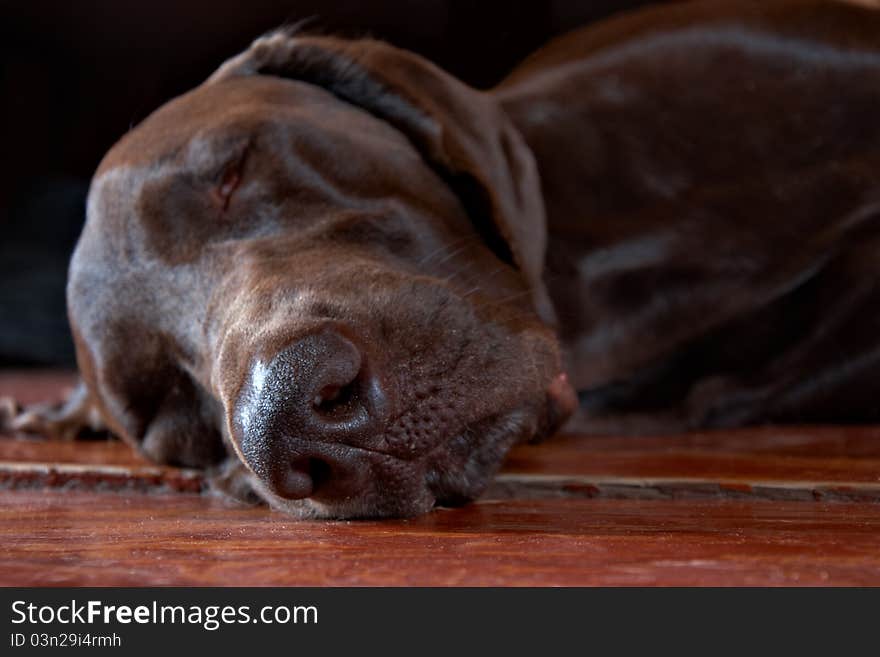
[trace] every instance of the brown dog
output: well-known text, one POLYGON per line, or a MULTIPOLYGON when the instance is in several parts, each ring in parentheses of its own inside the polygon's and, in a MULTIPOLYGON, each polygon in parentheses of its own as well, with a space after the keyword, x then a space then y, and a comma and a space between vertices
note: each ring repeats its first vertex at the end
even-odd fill
POLYGON ((70 269, 69 306, 87 397, 57 422, 76 422, 93 405, 111 430, 157 461, 216 469, 239 494, 252 485, 270 504, 302 516, 410 515, 479 495, 512 443, 551 433, 578 405, 568 381, 579 391, 584 429, 671 430, 769 421, 872 420, 877 418, 880 243, 873 223, 880 218, 880 14, 857 6, 812 0, 697 3, 638 12, 562 37, 531 57, 490 93, 470 89, 419 57, 382 43, 279 32, 258 40, 199 87, 156 112, 113 147, 94 176, 84 231, 70 269))

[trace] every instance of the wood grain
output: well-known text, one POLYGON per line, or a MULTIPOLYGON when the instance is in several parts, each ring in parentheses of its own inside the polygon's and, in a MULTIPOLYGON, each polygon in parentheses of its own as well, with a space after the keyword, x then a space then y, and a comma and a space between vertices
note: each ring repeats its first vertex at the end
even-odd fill
MULTIPOLYGON (((542 445, 516 447, 484 500, 459 509, 441 509, 416 520, 372 522, 299 522, 266 508, 238 506, 206 494, 200 473, 152 465, 117 441, 66 442, 0 437, 0 569, 1 585, 880 585, 880 427, 768 427, 661 437, 607 437, 561 436, 542 445)), ((69 373, 0 373, 0 396, 12 393, 27 403, 50 398, 74 381, 69 373)))
POLYGON ((379 585, 880 585, 880 515, 877 505, 755 501, 559 500, 484 502, 453 510, 438 510, 417 520, 372 522, 299 522, 263 508, 240 508, 206 496, 113 494, 16 491, 0 495, 0 533, 4 548, 0 557, 0 585, 379 585))

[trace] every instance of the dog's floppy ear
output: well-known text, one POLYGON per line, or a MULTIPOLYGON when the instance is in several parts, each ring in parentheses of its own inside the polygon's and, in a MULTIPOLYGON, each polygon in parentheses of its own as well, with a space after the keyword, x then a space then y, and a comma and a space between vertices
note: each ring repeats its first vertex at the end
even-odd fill
POLYGON ((521 269, 533 291, 536 310, 545 322, 554 323, 554 314, 542 280, 546 243, 546 224, 539 178, 532 153, 505 113, 491 96, 465 85, 421 57, 379 41, 290 34, 282 31, 257 39, 248 50, 224 63, 207 83, 214 83, 233 77, 261 74, 290 78, 321 86, 341 99, 358 106, 395 126, 410 139, 426 160, 459 194, 479 231, 498 255, 521 269))

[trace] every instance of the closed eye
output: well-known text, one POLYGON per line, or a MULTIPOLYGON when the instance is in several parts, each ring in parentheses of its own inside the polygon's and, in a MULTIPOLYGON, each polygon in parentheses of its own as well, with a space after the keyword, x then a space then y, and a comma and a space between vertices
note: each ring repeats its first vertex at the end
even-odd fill
POLYGON ((211 193, 214 201, 223 211, 227 210, 229 206, 234 193, 241 183, 243 177, 244 167, 249 149, 247 146, 242 150, 240 155, 226 165, 221 171, 213 188, 211 193))

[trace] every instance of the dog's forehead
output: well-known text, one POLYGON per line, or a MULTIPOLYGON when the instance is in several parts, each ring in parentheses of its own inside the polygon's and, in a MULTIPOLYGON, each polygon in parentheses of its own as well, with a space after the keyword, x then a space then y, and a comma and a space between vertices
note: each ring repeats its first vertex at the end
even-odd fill
POLYGON ((315 122, 324 126, 333 121, 366 133, 392 130, 365 112, 338 99, 327 91, 311 84, 269 76, 236 77, 219 83, 205 84, 166 103, 120 139, 109 151, 96 171, 96 178, 111 169, 155 166, 176 156, 194 139, 210 134, 227 137, 256 130, 260 127, 295 120, 307 126, 315 122))

